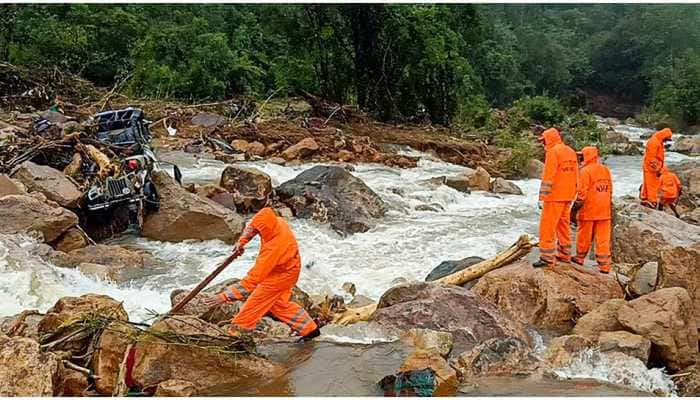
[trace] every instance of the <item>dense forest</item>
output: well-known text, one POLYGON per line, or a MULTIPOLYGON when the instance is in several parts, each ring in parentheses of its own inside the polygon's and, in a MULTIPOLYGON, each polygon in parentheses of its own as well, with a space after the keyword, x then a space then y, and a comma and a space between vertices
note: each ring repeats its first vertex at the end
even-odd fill
POLYGON ((479 127, 487 124, 491 108, 507 108, 520 98, 538 98, 546 114, 552 102, 570 110, 584 107, 593 98, 602 97, 630 106, 639 119, 681 127, 700 124, 700 7, 693 5, 361 5, 0 5, 0 61, 17 65, 58 67, 80 75, 104 87, 125 79, 132 96, 198 101, 242 96, 295 95, 308 91, 337 102, 355 104, 379 120, 400 121, 422 118, 437 124, 479 127))

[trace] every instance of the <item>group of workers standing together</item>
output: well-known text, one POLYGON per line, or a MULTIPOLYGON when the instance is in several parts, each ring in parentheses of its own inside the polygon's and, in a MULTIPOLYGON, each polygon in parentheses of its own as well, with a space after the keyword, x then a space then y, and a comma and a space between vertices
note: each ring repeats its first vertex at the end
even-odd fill
MULTIPOLYGON (((612 194, 613 186, 610 170, 599 161, 598 149, 594 146, 584 147, 579 154, 563 142, 557 129, 551 128, 544 131, 539 139, 544 143, 546 154, 539 196, 539 206, 542 211, 540 223, 540 259, 532 265, 537 268, 554 266, 557 260, 583 265, 592 243, 595 239, 595 255, 600 273, 609 273, 611 269, 612 194), (575 255, 571 251, 572 243, 570 227, 573 223, 576 227, 576 238, 575 255)), ((640 192, 640 198, 644 206, 659 209, 669 205, 678 217, 675 206, 681 193, 681 181, 665 166, 665 149, 671 145, 672 131, 666 128, 657 132, 648 140, 643 160, 643 182, 640 192)))

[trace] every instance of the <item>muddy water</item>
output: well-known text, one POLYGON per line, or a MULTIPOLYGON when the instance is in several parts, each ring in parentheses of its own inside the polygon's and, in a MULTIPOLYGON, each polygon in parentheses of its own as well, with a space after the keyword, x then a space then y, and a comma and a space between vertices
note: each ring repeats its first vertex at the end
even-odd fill
MULTIPOLYGON (((411 350, 399 342, 367 344, 351 344, 326 341, 317 341, 304 344, 282 343, 270 343, 259 345, 259 351, 274 360, 288 366, 287 373, 272 382, 249 382, 246 388, 237 387, 219 388, 213 395, 303 396, 380 396, 384 393, 377 384, 382 378, 395 372, 411 350)), ((528 395, 551 396, 639 396, 647 393, 625 387, 590 379, 579 379, 561 380, 551 377, 536 376, 527 378, 511 377, 498 377, 480 378, 463 384, 455 395, 460 396, 521 396, 528 395)))

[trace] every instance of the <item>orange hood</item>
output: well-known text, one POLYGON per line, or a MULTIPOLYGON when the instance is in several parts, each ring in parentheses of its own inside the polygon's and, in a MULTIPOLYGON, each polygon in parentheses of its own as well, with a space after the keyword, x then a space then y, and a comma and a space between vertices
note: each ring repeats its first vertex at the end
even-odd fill
POLYGON ((663 142, 664 140, 671 139, 672 137, 672 133, 671 129, 667 128, 661 129, 663 130, 658 131, 653 135, 659 142, 663 142))
POLYGON ((582 149, 583 161, 583 166, 588 165, 597 162, 599 158, 598 150, 597 147, 593 146, 587 146, 582 149))
POLYGON ((559 132, 556 128, 550 128, 541 133, 545 144, 545 148, 550 148, 556 144, 563 143, 559 132))
POLYGON ((255 215, 251 224, 259 233, 263 241, 267 241, 276 236, 278 223, 276 214, 271 208, 267 207, 262 209, 255 215))

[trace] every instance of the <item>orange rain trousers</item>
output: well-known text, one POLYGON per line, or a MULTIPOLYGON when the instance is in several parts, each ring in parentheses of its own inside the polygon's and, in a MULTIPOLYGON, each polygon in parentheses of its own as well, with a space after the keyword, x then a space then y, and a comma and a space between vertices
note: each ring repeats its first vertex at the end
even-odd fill
POLYGON ((582 265, 590 249, 593 238, 595 239, 596 258, 600 272, 610 272, 611 268, 611 255, 610 251, 611 235, 611 220, 587 220, 579 221, 577 225, 577 232, 576 245, 577 253, 574 261, 582 265))
POLYGON ((253 218, 244 231, 238 243, 242 249, 256 234, 261 236, 261 246, 255 264, 244 279, 228 288, 219 294, 226 301, 245 301, 244 305, 232 321, 233 327, 243 330, 254 330, 261 319, 269 312, 276 318, 285 323, 298 335, 305 336, 317 328, 316 324, 302 307, 290 300, 292 289, 298 280, 301 269, 301 261, 296 240, 292 231, 284 219, 278 217, 271 208, 263 208, 253 218))
POLYGON ((642 189, 640 194, 640 198, 651 203, 657 203, 658 199, 658 191, 660 187, 660 178, 657 172, 653 172, 643 171, 643 182, 642 189))
POLYGON ((277 319, 289 326, 293 332, 300 336, 305 336, 317 328, 316 324, 305 310, 298 304, 290 300, 292 289, 298 278, 298 275, 289 277, 290 286, 285 290, 280 290, 279 285, 270 285, 263 283, 256 286, 244 280, 226 289, 223 294, 230 300, 245 301, 244 305, 232 321, 233 325, 242 330, 252 330, 256 328, 258 322, 269 312, 277 319))
POLYGON ((571 246, 570 215, 571 202, 567 201, 545 201, 542 212, 540 223, 539 241, 540 253, 540 259, 546 262, 552 266, 555 264, 556 259, 566 262, 571 262, 571 254, 570 250, 571 246))

